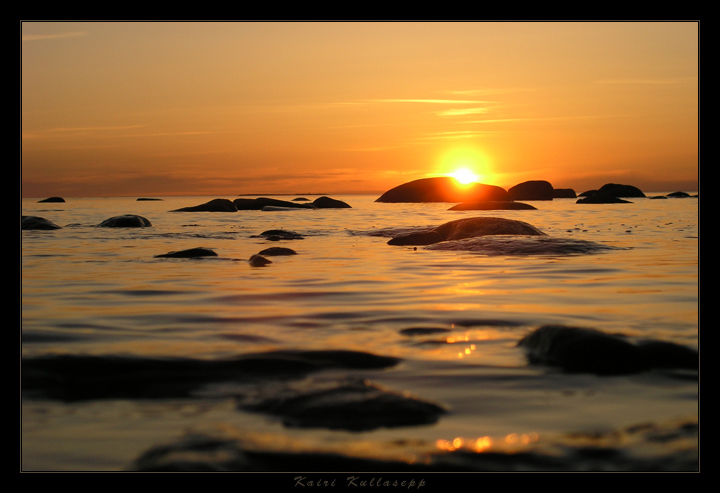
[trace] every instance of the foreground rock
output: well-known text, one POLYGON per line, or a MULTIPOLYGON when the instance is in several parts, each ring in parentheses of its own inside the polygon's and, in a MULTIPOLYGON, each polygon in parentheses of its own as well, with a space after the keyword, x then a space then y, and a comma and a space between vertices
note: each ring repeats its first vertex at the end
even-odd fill
POLYGON ((341 350, 285 350, 244 354, 232 359, 177 358, 106 355, 65 354, 34 357, 23 357, 21 361, 22 390, 41 397, 71 401, 116 398, 142 398, 156 399, 192 396, 194 391, 205 385, 231 381, 250 382, 256 383, 265 379, 294 378, 314 372, 336 369, 379 369, 392 367, 400 363, 398 358, 357 351, 341 350))
POLYGON ((38 203, 63 203, 66 201, 61 197, 60 197, 54 196, 56 197, 51 197, 38 201, 38 203))
POLYGON ((695 350, 679 345, 663 341, 647 340, 634 343, 622 336, 608 334, 592 329, 549 325, 541 327, 522 339, 517 345, 526 349, 528 358, 531 363, 558 367, 568 372, 593 373, 602 375, 631 374, 656 369, 671 369, 698 370, 698 354, 695 350))
POLYGON ((98 227, 121 228, 132 228, 151 227, 152 225, 149 220, 141 216, 129 214, 127 215, 116 216, 105 220, 98 225, 98 227))
POLYGON ((212 257, 218 257, 217 253, 210 249, 204 248, 194 248, 178 251, 168 252, 168 253, 156 255, 155 258, 189 258, 212 257))
POLYGON ((50 230, 61 229, 60 226, 47 219, 41 217, 35 216, 21 216, 21 230, 50 230))
POLYGON ((466 203, 458 204, 448 209, 449 210, 457 211, 470 210, 537 210, 537 208, 531 205, 520 202, 496 201, 482 201, 484 202, 466 203))
POLYGON ((449 202, 455 203, 491 201, 513 201, 507 191, 500 187, 476 183, 467 185, 462 185, 455 179, 451 177, 436 177, 416 180, 398 186, 386 192, 379 197, 375 202, 400 203, 449 202))
POLYGON ((173 212, 235 212, 238 210, 234 203, 228 199, 217 198, 205 203, 195 206, 186 207, 170 211, 173 212))
POLYGON ((431 230, 422 232, 408 234, 396 237, 390 240, 387 244, 394 245, 429 245, 445 241, 458 240, 487 235, 546 235, 530 224, 521 221, 490 217, 476 217, 451 221, 431 230))
POLYGON ((365 431, 385 427, 395 427, 421 425, 433 423, 446 411, 442 406, 401 393, 395 392, 364 380, 352 380, 337 382, 303 382, 278 388, 273 387, 267 392, 263 392, 240 400, 239 405, 242 409, 274 415, 281 417, 285 426, 337 429, 353 431, 365 431))

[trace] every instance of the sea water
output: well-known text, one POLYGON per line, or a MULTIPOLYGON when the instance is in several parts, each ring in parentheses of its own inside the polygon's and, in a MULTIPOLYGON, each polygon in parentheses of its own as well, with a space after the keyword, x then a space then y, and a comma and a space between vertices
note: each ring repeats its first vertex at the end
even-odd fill
POLYGON ((577 204, 575 199, 529 202, 538 210, 494 211, 447 211, 452 204, 396 204, 375 202, 376 195, 334 196, 352 207, 339 209, 214 212, 171 212, 178 208, 201 204, 215 197, 169 197, 145 202, 130 198, 70 198, 64 203, 39 203, 37 199, 22 199, 22 214, 47 218, 63 228, 49 231, 22 231, 22 363, 53 355, 67 355, 78 373, 80 394, 71 396, 51 392, 67 383, 63 374, 38 393, 22 387, 22 471, 211 470, 270 470, 305 473, 339 469, 428 470, 696 470, 698 466, 698 377, 657 371, 611 376, 570 372, 530 363, 517 342, 536 328, 547 324, 590 328, 631 338, 663 340, 699 350, 698 287, 698 198, 630 199, 630 204, 577 204), (355 431, 320 421, 294 424, 279 415, 241 405, 251 396, 285 395, 293 385, 312 389, 345 380, 360 381, 433 404, 445 410, 423 423, 371 421, 355 431), (452 220, 482 215, 529 222, 551 238, 604 247, 585 251, 525 252, 499 248, 449 249, 387 245, 389 231, 436 226, 452 220), (194 386, 193 366, 280 350, 351 354, 396 358, 397 363, 380 367, 328 364, 317 370, 282 376, 261 369, 237 378, 202 367, 204 378, 194 386), (108 374, 98 362, 116 357, 149 368, 135 384, 113 385, 125 370, 108 374), (100 221, 122 214, 140 214, 153 224, 145 228, 99 228, 100 221), (265 267, 252 267, 246 260, 271 245, 292 248, 297 255, 274 257, 265 267), (160 259, 156 255, 197 247, 212 249, 218 257, 160 259), (297 232, 303 239, 273 242, 257 235, 272 228, 297 232), (182 374, 162 363, 171 360, 183 360, 182 374), (132 392, 156 381, 145 393, 132 392))

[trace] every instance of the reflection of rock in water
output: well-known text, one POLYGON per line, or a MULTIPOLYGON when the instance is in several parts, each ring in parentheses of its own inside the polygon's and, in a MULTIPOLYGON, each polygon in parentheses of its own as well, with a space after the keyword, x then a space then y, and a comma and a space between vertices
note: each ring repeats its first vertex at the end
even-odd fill
POLYGON ((557 367, 569 372, 605 374, 628 374, 657 369, 669 369, 698 370, 698 353, 694 350, 674 343, 652 340, 647 340, 634 343, 623 336, 607 334, 593 329, 549 325, 541 327, 522 339, 518 345, 526 349, 529 362, 557 367))
POLYGON ((612 246, 590 241, 565 238, 560 238, 545 236, 528 236, 498 235, 496 236, 486 236, 438 243, 425 247, 431 250, 463 251, 479 253, 487 255, 509 255, 513 256, 532 255, 572 255, 593 254, 618 249, 612 246))
POLYGON ((365 380, 350 380, 338 382, 305 381, 280 387, 270 387, 262 389, 260 393, 241 400, 238 405, 243 409, 280 416, 286 426, 337 429, 356 431, 370 430, 385 427, 399 427, 434 423, 446 410, 439 405, 381 387, 365 380))
MULTIPOLYGON (((699 463, 697 418, 658 423, 649 422, 603 433, 577 433, 570 436, 542 436, 540 440, 527 443, 508 444, 503 438, 482 440, 482 450, 477 449, 477 440, 465 439, 462 446, 450 449, 440 449, 437 445, 423 440, 365 441, 357 446, 349 441, 329 441, 322 444, 282 435, 256 433, 224 426, 211 432, 190 434, 174 443, 155 446, 140 455, 127 469, 135 471, 235 471, 239 472, 300 471, 304 473, 349 471, 358 472, 470 472, 493 471, 497 472, 528 471, 624 471, 628 472, 675 471, 698 471, 699 463)), ((416 481, 416 487, 423 476, 402 478, 416 481)), ((339 486, 347 486, 348 475, 344 475, 339 486)))

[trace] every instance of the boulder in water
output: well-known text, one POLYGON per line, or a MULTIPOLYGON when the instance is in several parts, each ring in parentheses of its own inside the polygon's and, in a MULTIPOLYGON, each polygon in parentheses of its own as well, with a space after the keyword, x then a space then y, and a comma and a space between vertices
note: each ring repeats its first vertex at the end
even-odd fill
POLYGON ((391 239, 387 244, 394 245, 428 245, 444 241, 458 240, 486 235, 546 235, 530 224, 521 221, 492 217, 475 217, 451 221, 429 231, 408 234, 391 239))
POLYGON ((526 349, 529 361, 534 364, 542 364, 560 368, 567 372, 590 373, 604 375, 636 373, 653 369, 677 369, 698 370, 698 354, 695 350, 669 342, 650 340, 634 343, 624 336, 608 334, 592 329, 554 325, 547 325, 537 329, 519 341, 518 345, 526 349))
POLYGON ((50 197, 45 199, 39 200, 38 203, 64 203, 65 201, 62 197, 54 196, 55 197, 50 197))
POLYGON ((554 197, 554 188, 550 183, 544 180, 535 180, 531 181, 527 181, 514 186, 507 190, 513 200, 552 200, 554 197))
POLYGON ((533 206, 522 202, 498 201, 481 201, 483 202, 467 203, 462 203, 456 205, 447 210, 461 211, 464 210, 538 210, 533 206))
POLYGON ((351 208, 351 206, 345 202, 339 200, 324 196, 315 199, 312 203, 315 208, 351 208))
POLYGON ((152 225, 149 220, 139 215, 128 214, 126 215, 116 216, 105 220, 98 225, 98 227, 123 228, 152 227, 152 225))
POLYGON ((265 266, 273 262, 270 260, 258 254, 254 254, 256 255, 253 255, 249 258, 248 263, 253 267, 260 267, 265 266))
POLYGON ((228 199, 218 198, 196 206, 191 206, 178 209, 170 212, 235 212, 238 210, 234 203, 228 199))
POLYGON ((506 190, 500 187, 476 183, 464 185, 452 177, 435 177, 415 180, 398 186, 387 191, 378 198, 375 202, 400 203, 449 202, 455 203, 491 201, 513 201, 506 190))
POLYGON ((204 248, 194 248, 178 251, 174 251, 163 254, 156 255, 155 258, 189 258, 212 257, 217 257, 217 253, 210 249, 204 248))
POLYGON ((61 229, 60 226, 47 219, 41 217, 35 216, 21 216, 21 230, 50 230, 61 229))

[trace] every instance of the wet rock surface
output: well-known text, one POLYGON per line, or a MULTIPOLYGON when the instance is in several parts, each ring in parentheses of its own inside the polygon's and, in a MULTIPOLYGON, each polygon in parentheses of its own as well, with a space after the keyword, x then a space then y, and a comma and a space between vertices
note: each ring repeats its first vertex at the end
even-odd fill
POLYGON ((365 431, 378 428, 410 426, 433 423, 447 411, 440 405, 382 387, 366 380, 352 380, 323 382, 310 380, 279 387, 272 387, 262 390, 257 394, 241 398, 238 404, 242 409, 279 416, 285 426, 291 427, 340 429, 354 431, 365 431))
POLYGON ((195 248, 177 251, 174 251, 163 254, 156 255, 155 258, 189 258, 212 257, 218 257, 217 253, 210 249, 199 247, 200 248, 195 248))
POLYGON ((47 219, 37 216, 21 216, 21 230, 51 230, 60 229, 62 227, 47 219))
POLYGON ((387 244, 394 245, 428 245, 445 241, 459 240, 474 237, 489 235, 544 235, 546 234, 526 222, 493 217, 478 217, 474 218, 467 218, 449 222, 428 231, 408 234, 396 237, 390 240, 387 244))
POLYGON ((152 225, 149 220, 141 216, 132 214, 125 215, 117 216, 106 219, 99 224, 98 227, 119 228, 136 228, 151 227, 152 225))
POLYGON ((540 327, 519 341, 518 345, 526 350, 528 359, 531 363, 558 367, 568 372, 585 373, 593 373, 603 375, 631 374, 656 369, 677 369, 698 371, 698 351, 674 343, 652 340, 633 342, 628 338, 621 335, 608 334, 594 329, 551 325, 540 327))

